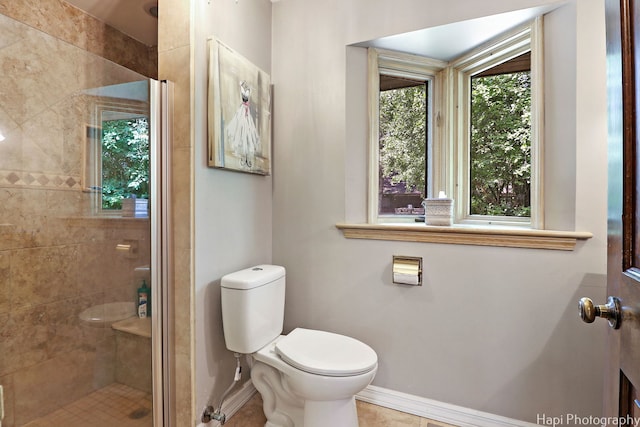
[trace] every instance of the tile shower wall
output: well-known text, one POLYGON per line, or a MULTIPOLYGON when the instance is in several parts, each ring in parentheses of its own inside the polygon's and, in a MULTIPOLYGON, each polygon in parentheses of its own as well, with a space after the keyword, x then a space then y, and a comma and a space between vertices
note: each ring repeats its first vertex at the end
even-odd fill
MULTIPOLYGON (((116 359, 114 334, 111 330, 84 325, 79 319, 79 312, 88 307, 110 301, 134 301, 138 278, 133 269, 149 263, 149 225, 146 219, 91 218, 89 194, 81 191, 82 160, 87 124, 92 121, 90 104, 95 100, 81 93, 85 89, 144 79, 141 75, 0 13, 0 133, 5 138, 0 143, 0 382, 5 388, 5 427, 21 426, 114 381, 116 359), (115 247, 124 240, 138 241, 138 252, 132 255, 117 253, 115 247)), ((28 10, 29 2, 12 2, 14 16, 21 3, 28 10)), ((6 9, 6 2, 0 2, 0 12, 6 9)))

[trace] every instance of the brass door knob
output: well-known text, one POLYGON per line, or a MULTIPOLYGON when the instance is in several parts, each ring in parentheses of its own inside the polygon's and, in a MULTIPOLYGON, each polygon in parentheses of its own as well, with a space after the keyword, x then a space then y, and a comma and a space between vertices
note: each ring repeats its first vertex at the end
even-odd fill
POLYGON ((609 296, 606 305, 594 305, 592 299, 585 297, 581 298, 579 302, 579 315, 585 323, 593 323, 597 316, 608 320, 609 324, 613 329, 617 329, 620 327, 621 319, 621 307, 620 300, 615 297, 609 296))

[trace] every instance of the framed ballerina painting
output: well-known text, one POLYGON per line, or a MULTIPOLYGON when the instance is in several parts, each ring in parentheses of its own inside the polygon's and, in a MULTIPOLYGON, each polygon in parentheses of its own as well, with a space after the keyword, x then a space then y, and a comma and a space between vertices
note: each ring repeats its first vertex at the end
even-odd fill
POLYGON ((262 175, 270 175, 271 167, 271 87, 269 75, 215 38, 210 38, 208 42, 210 55, 209 62, 208 113, 208 166, 262 175))

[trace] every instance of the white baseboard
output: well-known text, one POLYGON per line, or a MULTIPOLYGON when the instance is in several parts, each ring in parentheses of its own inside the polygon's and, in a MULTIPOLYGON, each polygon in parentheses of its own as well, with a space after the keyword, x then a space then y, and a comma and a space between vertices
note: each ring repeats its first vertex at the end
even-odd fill
MULTIPOLYGON (((356 399, 380 406, 461 427, 539 427, 539 425, 467 408, 392 390, 376 386, 370 385, 361 392, 356 395, 356 399)), ((226 415, 228 421, 244 404, 250 400, 257 391, 250 380, 244 383, 242 387, 228 398, 223 404, 222 412, 226 415)), ((208 424, 199 424, 198 427, 221 427, 220 423, 215 420, 208 424)))
POLYGON ((356 399, 366 402, 437 421, 463 427, 540 427, 535 424, 462 407, 425 398, 370 385, 361 392, 356 395, 356 399))
POLYGON ((227 420, 240 409, 241 409, 243 405, 249 401, 257 391, 253 385, 251 380, 249 380, 244 383, 242 387, 228 398, 226 402, 223 403, 222 411, 226 414, 227 420))
MULTIPOLYGON (((246 403, 250 400, 257 391, 253 385, 251 380, 247 380, 237 391, 232 394, 223 402, 222 411, 225 414, 227 421, 246 403)), ((217 421, 212 421, 206 424, 200 422, 197 427, 219 427, 222 425, 217 421)))

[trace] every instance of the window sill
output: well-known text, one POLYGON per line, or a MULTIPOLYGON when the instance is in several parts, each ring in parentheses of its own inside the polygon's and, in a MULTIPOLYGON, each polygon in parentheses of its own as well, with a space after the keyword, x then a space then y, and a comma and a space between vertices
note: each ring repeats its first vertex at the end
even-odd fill
POLYGON ((341 230, 345 238, 400 241, 472 245, 559 250, 570 251, 574 249, 578 240, 587 240, 594 236, 589 232, 583 232, 487 227, 460 225, 445 227, 428 226, 423 224, 344 224, 340 223, 335 226, 341 230))

